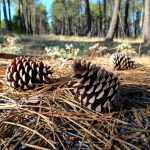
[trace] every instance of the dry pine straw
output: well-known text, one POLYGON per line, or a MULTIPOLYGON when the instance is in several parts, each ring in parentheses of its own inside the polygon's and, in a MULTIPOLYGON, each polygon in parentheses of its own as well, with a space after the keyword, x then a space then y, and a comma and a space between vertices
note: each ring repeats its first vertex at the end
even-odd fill
MULTIPOLYGON (((110 113, 104 114, 89 110, 85 107, 80 105, 76 96, 73 94, 72 89, 67 87, 67 83, 70 78, 70 74, 72 73, 69 68, 54 68, 55 72, 53 77, 55 82, 49 85, 45 85, 37 90, 23 92, 19 92, 5 86, 5 92, 0 94, 0 149, 5 150, 6 148, 14 150, 20 148, 41 149, 45 150, 50 149, 115 149, 119 150, 126 149, 130 150, 133 149, 150 149, 149 143, 150 141, 150 127, 149 123, 150 114, 149 110, 150 98, 150 68, 145 65, 137 64, 136 69, 124 71, 113 71, 108 64, 109 60, 101 58, 98 62, 96 58, 91 61, 93 62, 117 74, 120 80, 121 84, 120 106, 110 113)), ((4 75, 1 75, 1 82, 5 85, 3 80, 4 75)))

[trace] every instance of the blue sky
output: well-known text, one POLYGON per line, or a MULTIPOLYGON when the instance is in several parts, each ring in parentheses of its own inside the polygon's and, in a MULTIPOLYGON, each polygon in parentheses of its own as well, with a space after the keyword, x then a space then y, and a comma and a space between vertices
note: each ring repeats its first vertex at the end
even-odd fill
MULTIPOLYGON (((42 2, 45 7, 46 5, 46 9, 49 14, 49 12, 50 8, 53 2, 53 0, 39 0, 38 4, 40 2, 42 2)), ((15 14, 14 8, 18 7, 14 5, 14 6, 11 7, 11 17, 12 19, 15 14)), ((1 5, 1 18, 3 21, 4 17, 4 16, 2 4, 1 5)), ((98 1, 96 0, 89 0, 89 2, 97 3, 96 2, 98 1)), ((8 6, 6 2, 6 6, 7 14, 8 14, 8 6)), ((49 19, 48 21, 49 25, 51 21, 49 17, 47 18, 49 19)), ((50 16, 50 14, 47 15, 50 16)), ((9 15, 6 16, 8 17, 9 15)))

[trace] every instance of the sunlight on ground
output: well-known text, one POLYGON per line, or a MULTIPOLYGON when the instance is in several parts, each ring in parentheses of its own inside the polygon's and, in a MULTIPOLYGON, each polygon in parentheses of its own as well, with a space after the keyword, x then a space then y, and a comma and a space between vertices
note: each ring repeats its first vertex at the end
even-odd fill
MULTIPOLYGON (((100 41, 104 41, 105 39, 106 38, 94 37, 89 38, 85 37, 80 37, 70 36, 72 37, 68 36, 64 36, 51 34, 49 35, 43 35, 42 37, 48 40, 54 40, 65 41, 69 41, 84 42, 91 42, 100 41)), ((134 39, 128 38, 124 40, 125 39, 120 39, 118 38, 117 40, 115 37, 113 41, 116 42, 120 42, 118 43, 125 42, 138 43, 142 42, 140 38, 138 39, 134 39)))

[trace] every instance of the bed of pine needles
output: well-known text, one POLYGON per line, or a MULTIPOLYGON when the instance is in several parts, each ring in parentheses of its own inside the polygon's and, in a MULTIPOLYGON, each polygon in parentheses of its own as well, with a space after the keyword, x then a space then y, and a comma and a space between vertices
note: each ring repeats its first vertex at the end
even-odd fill
MULTIPOLYGON (((139 63, 138 58, 135 63, 136 65, 135 69, 123 71, 115 71, 111 69, 109 62, 109 58, 97 58, 95 59, 91 59, 92 63, 95 63, 118 75, 121 85, 120 106, 113 111, 105 114, 89 110, 84 106, 82 106, 75 95, 73 94, 72 89, 67 86, 69 80, 72 73, 67 65, 66 68, 57 66, 57 61, 51 60, 47 61, 53 66, 54 70, 53 78, 51 84, 47 84, 32 91, 19 92, 16 90, 7 87, 5 81, 5 66, 0 67, 1 72, 0 81, 3 86, 0 87, 3 93, 0 93, 0 150, 23 150, 27 149, 46 150, 54 149, 73 150, 84 150, 82 149, 91 150, 99 149, 108 150, 110 149, 121 150, 125 149, 130 150, 149 150, 150 148, 150 93, 150 68, 147 63, 139 63)), ((139 58, 141 62, 142 58, 139 58)))

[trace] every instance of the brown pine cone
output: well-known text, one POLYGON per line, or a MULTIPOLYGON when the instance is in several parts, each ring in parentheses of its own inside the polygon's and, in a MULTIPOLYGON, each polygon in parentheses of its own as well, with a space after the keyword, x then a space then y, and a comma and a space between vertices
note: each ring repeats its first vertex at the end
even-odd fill
POLYGON ((78 97, 82 104, 83 104, 89 108, 89 109, 94 110, 101 112, 108 112, 108 110, 110 110, 114 109, 115 106, 118 106, 119 102, 120 88, 120 84, 118 79, 116 75, 115 75, 111 72, 109 72, 103 68, 102 70, 101 67, 97 66, 94 64, 90 66, 91 62, 89 62, 83 61, 81 64, 81 60, 78 60, 74 62, 71 67, 75 74, 74 74, 73 78, 78 80, 73 85, 74 88, 75 86, 74 92, 78 97))
POLYGON ((6 71, 6 76, 7 82, 10 87, 17 88, 21 90, 27 90, 34 89, 37 83, 38 84, 43 84, 47 82, 50 78, 53 72, 51 67, 43 64, 43 62, 34 60, 34 59, 27 57, 28 58, 18 57, 14 59, 13 60, 9 66, 6 71))
POLYGON ((134 61, 131 61, 131 58, 128 56, 122 53, 115 53, 111 55, 110 60, 114 69, 117 70, 124 70, 129 68, 133 68, 134 66, 134 61))

